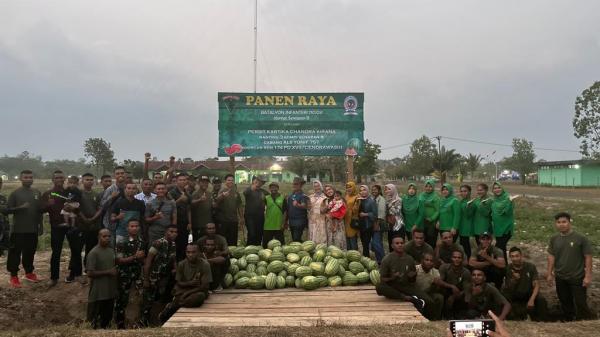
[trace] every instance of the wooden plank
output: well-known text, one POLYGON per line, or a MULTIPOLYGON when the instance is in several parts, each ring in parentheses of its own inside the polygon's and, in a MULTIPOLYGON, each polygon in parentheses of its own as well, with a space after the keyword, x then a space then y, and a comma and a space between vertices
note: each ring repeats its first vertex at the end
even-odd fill
POLYGON ((350 320, 346 318, 333 318, 329 319, 315 318, 288 318, 284 319, 276 318, 247 318, 241 319, 235 318, 226 318, 218 319, 210 317, 210 320, 201 320, 197 318, 181 319, 171 319, 164 327, 182 327, 205 326, 311 326, 327 324, 338 324, 354 326, 359 325, 397 324, 412 322, 422 322, 426 321, 421 315, 408 318, 385 318, 375 319, 368 317, 357 317, 350 320))
MULTIPOLYGON (((225 308, 206 305, 199 308, 183 308, 179 309, 178 314, 198 314, 208 312, 218 313, 222 315, 227 314, 248 313, 249 309, 231 308, 225 308)), ((401 306, 392 304, 390 305, 384 305, 364 307, 359 310, 362 312, 367 313, 371 311, 407 311, 414 312, 415 308, 412 304, 408 304, 405 306, 401 306)), ((340 312, 354 312, 358 310, 355 306, 337 307, 320 307, 316 308, 307 306, 305 307, 300 307, 292 308, 294 313, 312 312, 318 309, 323 312, 325 311, 340 312)), ((252 311, 286 312, 285 308, 275 307, 266 307, 252 311)))
MULTIPOLYGON (((254 318, 265 317, 279 317, 283 318, 288 317, 345 317, 349 318, 356 317, 365 317, 378 318, 387 315, 391 315, 396 317, 407 316, 414 316, 414 311, 395 311, 391 310, 389 311, 363 312, 341 311, 321 311, 305 312, 301 313, 295 312, 284 313, 278 312, 242 313, 231 314, 227 317, 250 317, 254 318)), ((200 316, 204 318, 223 317, 223 313, 218 313, 202 312, 201 315, 188 313, 181 313, 177 315, 177 318, 188 317, 198 317, 200 316)))

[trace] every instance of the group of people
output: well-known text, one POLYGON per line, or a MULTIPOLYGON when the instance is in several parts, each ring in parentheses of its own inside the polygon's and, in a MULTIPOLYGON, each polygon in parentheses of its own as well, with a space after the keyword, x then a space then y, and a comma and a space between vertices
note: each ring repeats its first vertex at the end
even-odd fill
MULTIPOLYGON (((94 326, 106 328, 114 317, 117 327, 125 327, 125 311, 132 288, 144 289, 140 324, 149 325, 153 304, 158 301, 168 303, 159 316, 163 322, 180 307, 200 305, 209 294, 209 290, 219 291, 229 266, 229 245, 237 245, 241 232, 247 245, 266 245, 272 238, 285 242, 285 231, 289 231, 292 241, 302 241, 304 237, 315 242, 358 251, 360 238, 363 255, 370 256, 372 252, 380 266, 382 282, 377 288, 379 295, 410 301, 430 319, 478 317, 493 309, 502 318, 525 319, 529 314, 532 319, 545 320, 545 302, 539 294, 538 274, 535 265, 525 261, 519 248, 506 249, 514 229, 513 201, 499 181, 493 184, 491 196, 485 183, 476 186, 476 197, 472 198, 470 185, 461 185, 458 199, 454 194, 452 184, 444 184, 438 194, 433 180, 425 181, 423 193, 418 194, 416 185, 410 183, 405 194, 401 196, 394 184, 368 186, 347 182, 344 191, 336 190, 334 186, 313 180, 311 193, 304 193, 305 181, 299 177, 294 178, 290 195, 280 194, 278 182, 271 182, 265 191, 266 178, 254 176, 250 186, 240 193, 231 174, 211 180, 206 176, 195 177, 171 170, 142 179, 139 187, 123 167, 116 167, 113 176, 100 176, 101 192, 94 190, 96 179, 91 173, 66 178, 62 171, 54 171, 52 178, 53 187, 42 194, 32 187, 33 173, 26 169, 19 174, 22 186, 11 194, 6 202, 0 201, 0 213, 12 216, 7 265, 12 287, 20 287, 19 264, 25 269, 24 281, 39 282, 33 264, 38 235, 42 232, 42 214, 49 213, 52 249, 50 287, 58 283, 63 242, 67 239, 71 253, 66 283, 90 280, 88 317, 94 326), (387 236, 389 254, 385 252, 383 236, 387 236)), ((555 220, 560 233, 551 239, 548 262, 548 282, 555 282, 566 320, 592 317, 586 302, 586 291, 591 281, 591 246, 587 238, 572 231, 570 215, 561 212, 555 220)))

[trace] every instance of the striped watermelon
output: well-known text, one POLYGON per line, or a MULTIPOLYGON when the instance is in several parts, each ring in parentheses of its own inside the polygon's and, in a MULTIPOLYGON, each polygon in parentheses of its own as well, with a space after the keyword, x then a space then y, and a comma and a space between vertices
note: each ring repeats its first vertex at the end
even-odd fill
POLYGON ((244 247, 239 247, 239 246, 237 247, 229 247, 229 249, 230 251, 233 256, 234 257, 238 259, 244 256, 245 252, 244 247))
POLYGON ((356 276, 358 280, 359 283, 366 283, 370 281, 369 273, 362 271, 364 272, 359 272, 356 276))
POLYGON ((340 267, 338 262, 336 259, 332 258, 329 262, 326 263, 325 267, 324 274, 328 276, 332 276, 337 275, 339 271, 339 267, 340 267))
POLYGON ((346 258, 350 261, 360 262, 360 261, 362 257, 361 253, 356 250, 350 250, 346 252, 346 258))
POLYGON ((224 278, 224 283, 226 288, 228 288, 232 285, 233 281, 233 276, 231 274, 227 273, 224 278))
POLYGON ((302 279, 303 278, 299 277, 295 279, 295 287, 298 288, 302 288, 303 284, 302 283, 302 279))
POLYGON ((235 287, 241 289, 247 288, 250 280, 248 277, 239 277, 235 282, 235 287))
POLYGON ((323 249, 320 249, 316 250, 313 256, 313 260, 317 262, 323 262, 323 261, 327 254, 325 250, 323 249))
POLYGON ((277 286, 277 275, 271 272, 266 277, 265 284, 265 288, 269 290, 275 289, 277 286))
POLYGON ((265 280, 262 277, 258 276, 254 276, 249 279, 248 286, 250 288, 256 290, 264 288, 265 284, 265 280))
POLYGON ((340 265, 344 267, 344 269, 348 269, 349 263, 348 265, 348 260, 344 258, 345 259, 337 259, 340 265))
POLYGON ((268 261, 268 260, 272 253, 272 250, 268 249, 263 249, 258 252, 258 257, 259 255, 260 260, 264 261, 268 261))
POLYGON ((306 256, 301 259, 300 264, 302 266, 309 266, 312 261, 312 260, 310 256, 306 256))
POLYGON ((275 239, 271 239, 267 244, 267 248, 271 250, 273 250, 274 247, 278 247, 282 245, 280 241, 275 239))
POLYGON ((299 246, 296 246, 286 245, 282 247, 283 249, 283 254, 287 255, 291 253, 298 253, 301 249, 303 247, 299 246))
POLYGON ((268 262, 266 261, 260 261, 257 263, 257 267, 260 267, 261 266, 266 268, 268 264, 268 262))
POLYGON ((281 272, 284 268, 283 262, 275 260, 268 265, 267 269, 268 271, 273 273, 277 273, 281 272))
POLYGON ((246 255, 253 254, 257 254, 260 249, 261 251, 262 247, 260 246, 249 245, 244 248, 244 254, 246 255))
POLYGON ((370 272, 369 277, 372 284, 376 286, 380 284, 381 280, 380 278, 380 274, 379 270, 375 269, 370 272))
POLYGON ((319 287, 324 287, 328 286, 328 280, 326 276, 319 275, 314 277, 319 281, 319 287))
POLYGON ((289 261, 291 263, 295 263, 299 261, 300 261, 300 256, 298 254, 294 253, 288 253, 286 257, 287 261, 289 261))
POLYGON ((349 263, 349 270, 354 274, 356 275, 357 274, 364 271, 364 266, 359 262, 354 261, 349 263))
POLYGON ((307 252, 311 252, 315 249, 316 245, 313 241, 312 241, 307 240, 302 243, 302 250, 307 252))
POLYGON ((270 255, 269 262, 276 261, 281 261, 281 262, 285 261, 285 257, 283 253, 279 252, 278 253, 274 252, 270 255))
POLYGON ((345 256, 344 252, 342 250, 338 249, 333 249, 329 251, 330 256, 331 256, 337 259, 344 258, 345 256))
POLYGON ((295 272, 295 276, 298 278, 301 278, 307 276, 312 275, 312 271, 310 267, 306 266, 301 266, 297 268, 295 272))
POLYGON ((272 249, 272 253, 283 253, 283 250, 281 246, 277 246, 272 249))
POLYGON ((315 248, 315 250, 317 250, 322 249, 327 250, 327 245, 324 243, 319 243, 321 244, 317 244, 315 248))
POLYGON ((335 259, 329 255, 328 255, 324 258, 323 263, 326 264, 332 259, 335 259))
POLYGON ((294 242, 290 242, 289 245, 292 246, 297 246, 301 247, 302 245, 302 243, 300 242, 292 241, 294 242))
POLYGON ((281 289, 286 287, 286 278, 282 276, 277 276, 276 283, 277 284, 276 288, 281 289))
POLYGON ((355 286, 358 282, 358 280, 356 276, 350 272, 346 272, 346 273, 342 279, 344 287, 345 286, 355 286))
POLYGON ((339 267, 338 275, 341 277, 343 277, 345 275, 346 271, 344 267, 340 264, 339 267))
POLYGON ((296 263, 292 263, 287 269, 288 274, 293 275, 295 275, 295 272, 298 267, 300 267, 300 265, 296 263))
POLYGON ((313 262, 308 266, 311 268, 312 272, 312 274, 316 276, 323 275, 324 273, 325 266, 324 265, 322 262, 313 262))
POLYGON ((260 266, 256 268, 256 274, 259 275, 264 276, 268 274, 268 272, 267 268, 263 266, 260 266))
POLYGON ((366 257, 362 256, 360 261, 362 265, 363 264, 364 267, 367 268, 369 263, 371 260, 370 258, 366 257))
POLYGON ((238 259, 237 263, 240 269, 245 269, 247 266, 247 262, 245 258, 246 257, 242 257, 238 259))
POLYGON ((377 270, 379 267, 376 261, 371 260, 366 267, 369 271, 377 270))
POLYGON ((239 272, 234 275, 234 280, 236 280, 236 281, 240 278, 244 277, 249 278, 249 274, 248 272, 244 270, 240 270, 239 272))
POLYGON ((239 266, 235 264, 231 264, 229 267, 229 270, 228 270, 231 275, 235 275, 236 274, 240 271, 239 266))
POLYGON ((249 263, 246 268, 246 272, 247 271, 250 273, 255 273, 257 268, 255 264, 251 263, 249 263))
POLYGON ((310 256, 310 253, 308 252, 306 252, 302 250, 297 253, 300 258, 301 259, 307 256, 311 257, 310 256))
POLYGON ((320 282, 316 277, 312 276, 306 276, 302 278, 302 287, 306 290, 312 290, 316 289, 320 286, 320 282))
POLYGON ((285 285, 288 287, 294 287, 295 285, 295 277, 292 275, 288 275, 285 279, 285 285))
POLYGON ((331 288, 332 287, 342 286, 342 278, 339 276, 333 276, 328 278, 328 284, 331 288))

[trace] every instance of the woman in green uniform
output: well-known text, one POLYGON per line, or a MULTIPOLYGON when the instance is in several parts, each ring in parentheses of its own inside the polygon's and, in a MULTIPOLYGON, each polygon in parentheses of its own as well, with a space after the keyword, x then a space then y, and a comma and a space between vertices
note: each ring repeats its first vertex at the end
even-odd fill
POLYGON ((496 247, 500 248, 504 253, 505 260, 507 260, 507 244, 511 237, 514 230, 514 213, 513 204, 508 193, 504 189, 501 183, 497 181, 493 185, 492 191, 494 196, 491 207, 492 213, 493 232, 496 239, 496 247))
MULTIPOLYGON (((419 198, 417 194, 417 188, 414 183, 410 183, 407 190, 407 194, 402 196, 402 212, 407 233, 408 240, 412 240, 412 231, 418 228, 418 229, 423 230, 423 205, 419 198)), ((391 246, 391 238, 389 241, 391 246)))
POLYGON ((424 192, 420 193, 419 199, 423 207, 423 228, 425 235, 425 240, 430 246, 435 247, 437 242, 438 234, 438 221, 440 212, 440 198, 434 189, 434 180, 426 180, 424 188, 424 192))
POLYGON ((481 183, 477 185, 476 192, 477 196, 472 203, 475 210, 473 218, 473 230, 472 234, 474 237, 479 246, 479 238, 482 233, 486 232, 491 233, 492 231, 491 204, 492 200, 488 193, 489 186, 485 183, 481 183))
POLYGON ((467 257, 471 257, 471 252, 470 237, 473 231, 473 221, 475 210, 474 202, 471 198, 471 186, 464 184, 460 186, 460 194, 461 198, 460 202, 461 212, 461 216, 458 231, 460 238, 460 243, 464 250, 467 257))
POLYGON ((453 235, 453 241, 456 241, 461 217, 461 212, 460 202, 453 193, 453 186, 448 183, 444 183, 441 190, 442 197, 440 203, 439 229, 442 233, 449 232, 453 235))

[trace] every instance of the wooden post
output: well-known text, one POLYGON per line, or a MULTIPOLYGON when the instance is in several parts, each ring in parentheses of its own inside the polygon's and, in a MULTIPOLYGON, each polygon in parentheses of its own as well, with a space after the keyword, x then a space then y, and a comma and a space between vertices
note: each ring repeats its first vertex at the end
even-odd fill
POLYGON ((233 156, 229 156, 229 169, 230 173, 234 175, 235 177, 235 157, 233 156))
POLYGON ((346 180, 347 182, 356 180, 354 178, 354 169, 353 165, 354 161, 354 156, 347 156, 346 158, 346 162, 347 166, 346 171, 347 176, 346 180))

